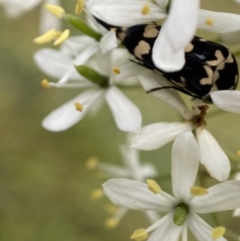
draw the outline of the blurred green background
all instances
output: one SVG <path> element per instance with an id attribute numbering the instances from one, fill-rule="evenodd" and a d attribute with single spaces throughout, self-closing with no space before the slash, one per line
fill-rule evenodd
<path id="1" fill-rule="evenodd" d="M 38 34 L 39 12 L 40 6 L 16 19 L 8 19 L 0 6 L 0 151 L 0 241 L 7 241 L 66 241 L 73 241 L 80 240 L 89 241 L 128 240 L 134 229 L 148 226 L 148 222 L 140 212 L 130 211 L 123 219 L 118 228 L 109 230 L 104 227 L 104 221 L 108 215 L 105 208 L 109 201 L 105 198 L 99 201 L 90 199 L 90 194 L 93 189 L 100 188 L 105 179 L 98 179 L 96 174 L 85 169 L 85 160 L 94 155 L 104 162 L 122 164 L 118 146 L 125 143 L 126 134 L 119 131 L 116 127 L 110 112 L 106 104 L 98 115 L 93 118 L 87 116 L 78 124 L 66 131 L 59 133 L 51 133 L 41 128 L 41 121 L 49 112 L 67 101 L 79 93 L 79 90 L 69 89 L 52 89 L 48 91 L 41 88 L 40 82 L 45 76 L 36 67 L 32 58 L 34 51 L 43 46 L 36 46 L 32 41 Z M 208 117 L 208 128 L 224 149 L 235 154 L 240 147 L 240 116 L 228 113 L 220 112 L 220 114 Z M 176 112 L 153 97 L 145 94 L 141 88 L 131 89 L 125 91 L 126 95 L 136 103 L 143 115 L 143 125 L 163 121 L 179 121 L 180 118 Z M 170 161 L 171 143 L 159 150 L 148 152 L 141 152 L 141 159 L 155 164 L 160 175 L 167 175 L 170 171 Z M 229 0 L 202 0 L 202 7 L 210 10 L 240 13 L 240 6 Z M 219 215 L 221 223 L 234 231 L 239 231 L 240 218 L 231 219 L 231 212 L 226 212 Z M 64 0 L 63 5 L 70 12 L 74 11 L 76 1 Z M 171 184 L 168 180 L 160 183 L 163 189 L 171 193 Z M 215 38 L 214 34 L 200 32 L 204 37 Z M 216 227 L 211 216 L 205 217 L 211 224 Z M 234 50 L 240 50 L 240 45 L 229 46 Z M 211 107 L 211 112 L 217 109 Z M 240 63 L 240 56 L 236 57 Z"/>

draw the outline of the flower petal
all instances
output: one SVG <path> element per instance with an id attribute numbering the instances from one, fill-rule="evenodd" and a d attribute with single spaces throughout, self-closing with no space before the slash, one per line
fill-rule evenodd
<path id="1" fill-rule="evenodd" d="M 128 26 L 138 24 L 151 22 L 163 18 L 167 15 L 164 13 L 165 9 L 161 9 L 158 5 L 154 4 L 149 1 L 135 0 L 120 0 L 122 1 L 114 0 L 101 0 L 103 1 L 96 0 L 92 0 L 88 6 L 88 10 L 96 17 L 101 19 L 109 24 L 117 26 Z M 142 10 L 145 5 L 147 5 L 151 8 L 149 14 L 142 14 Z"/>
<path id="2" fill-rule="evenodd" d="M 141 130 L 142 118 L 141 114 L 137 106 L 130 101 L 117 87 L 113 86 L 107 91 L 107 92 L 105 96 L 109 106 L 111 110 L 117 125 L 120 130 L 128 132 L 137 133 Z"/>
<path id="3" fill-rule="evenodd" d="M 197 174 L 199 165 L 200 155 L 198 145 L 191 131 L 185 131 L 177 137 L 173 144 L 172 153 L 172 183 L 174 196 L 179 199 L 186 200 L 190 195 L 190 189 L 194 184 Z"/>
<path id="4" fill-rule="evenodd" d="M 200 162 L 206 167 L 208 171 L 211 176 L 219 181 L 224 181 L 229 177 L 230 169 L 231 169 L 229 160 L 227 156 L 221 148 L 215 139 L 205 128 L 200 127 L 196 129 L 197 138 L 200 150 Z"/>
<path id="5" fill-rule="evenodd" d="M 148 240 L 149 241 L 156 241 L 163 240 L 174 241 L 178 241 L 180 237 L 182 230 L 183 226 L 178 226 L 173 223 L 173 214 L 171 213 L 169 213 L 161 219 L 158 225 L 160 226 L 151 234 L 151 235 Z"/>
<path id="6" fill-rule="evenodd" d="M 210 213 L 222 211 L 232 210 L 240 207 L 240 181 L 236 181 L 232 180 L 231 181 L 227 181 L 216 185 L 208 189 L 208 194 L 204 196 L 200 196 L 196 197 L 191 201 L 191 205 L 194 210 L 195 211 L 201 213 Z"/>
<path id="7" fill-rule="evenodd" d="M 212 232 L 213 228 L 207 224 L 204 220 L 200 218 L 197 214 L 193 213 L 190 216 L 189 220 L 188 218 L 188 226 L 190 230 L 195 237 L 198 241 L 212 241 Z M 219 241 L 228 241 L 223 237 L 222 237 L 217 240 Z"/>
<path id="8" fill-rule="evenodd" d="M 148 190 L 148 185 L 144 183 L 132 180 L 125 179 L 121 178 L 115 178 L 107 181 L 103 186 L 104 191 L 107 196 L 114 204 L 129 208 L 130 209 L 144 211 L 154 210 L 158 211 L 162 211 L 166 212 L 170 210 L 171 206 L 171 203 L 160 195 L 157 195 L 152 192 Z"/>
<path id="9" fill-rule="evenodd" d="M 110 31 L 109 31 L 101 38 L 100 43 L 100 47 L 103 55 L 104 54 L 105 54 L 113 49 L 118 47 L 117 39 L 116 34 L 117 33 L 113 30 Z"/>
<path id="10" fill-rule="evenodd" d="M 235 113 L 240 113 L 240 91 L 234 90 L 229 91 L 225 90 L 227 91 L 216 91 L 211 93 L 211 97 L 215 105 L 223 110 Z"/>
<path id="11" fill-rule="evenodd" d="M 199 12 L 199 18 L 198 27 L 202 29 L 208 30 L 213 32 L 222 33 L 232 32 L 240 30 L 240 15 L 238 14 L 219 12 L 217 12 L 200 9 Z"/>
<path id="12" fill-rule="evenodd" d="M 80 94 L 80 95 L 53 111 L 43 120 L 42 125 L 47 130 L 56 132 L 65 130 L 76 124 L 76 123 L 82 119 L 87 112 L 90 106 L 101 96 L 103 92 L 99 89 L 95 89 L 97 90 L 89 90 Z M 83 111 L 81 112 L 77 111 L 74 105 L 77 102 L 81 102 L 84 106 Z"/>
<path id="13" fill-rule="evenodd" d="M 190 122 L 182 123 L 167 123 L 161 122 L 163 123 L 157 123 L 146 126 L 142 128 L 142 132 L 139 134 L 134 135 L 132 139 L 131 140 L 131 148 L 142 150 L 152 150 L 157 149 L 164 145 L 173 140 L 180 134 L 184 131 L 193 129 L 192 128 L 192 126 Z"/>
<path id="14" fill-rule="evenodd" d="M 238 208 L 234 210 L 233 216 L 236 217 L 240 217 L 240 208 Z"/>
<path id="15" fill-rule="evenodd" d="M 185 103 L 180 96 L 178 92 L 172 89 L 160 89 L 162 90 L 158 90 L 150 92 L 152 95 L 160 99 L 175 109 L 187 120 L 191 119 L 192 115 Z M 148 72 L 138 76 L 143 87 L 146 91 L 148 91 L 165 86 L 172 86 L 172 84 L 159 74 L 154 73 L 150 72 Z"/>

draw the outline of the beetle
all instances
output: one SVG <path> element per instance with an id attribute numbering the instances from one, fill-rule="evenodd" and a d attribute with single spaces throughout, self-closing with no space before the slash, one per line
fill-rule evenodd
<path id="1" fill-rule="evenodd" d="M 154 23 L 150 24 L 144 24 L 134 25 L 127 28 L 112 26 L 96 18 L 99 23 L 109 30 L 114 29 L 119 40 L 136 59 L 138 64 L 150 69 L 166 78 L 172 85 L 168 86 L 151 89 L 147 93 L 165 88 L 173 88 L 190 96 L 200 99 L 204 102 L 210 104 L 212 103 L 210 93 L 214 91 L 223 90 L 232 90 L 236 89 L 238 82 L 238 66 L 235 57 L 225 46 L 196 36 L 194 36 L 191 42 L 185 47 L 185 64 L 181 70 L 173 72 L 166 72 L 156 67 L 152 59 L 152 50 L 157 37 L 162 27 Z"/>

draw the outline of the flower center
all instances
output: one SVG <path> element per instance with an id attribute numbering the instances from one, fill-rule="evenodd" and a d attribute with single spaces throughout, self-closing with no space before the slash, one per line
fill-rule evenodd
<path id="1" fill-rule="evenodd" d="M 179 226 L 183 225 L 187 218 L 187 216 L 189 212 L 189 206 L 186 204 L 182 202 L 183 203 L 180 203 L 175 207 L 173 219 L 174 223 L 178 226 Z"/>
<path id="2" fill-rule="evenodd" d="M 204 105 L 196 107 L 200 110 L 200 113 L 192 118 L 193 125 L 194 123 L 197 126 L 202 126 L 202 125 L 206 126 L 207 124 L 205 119 L 204 118 L 207 113 L 207 111 L 209 107 L 206 105 Z"/>

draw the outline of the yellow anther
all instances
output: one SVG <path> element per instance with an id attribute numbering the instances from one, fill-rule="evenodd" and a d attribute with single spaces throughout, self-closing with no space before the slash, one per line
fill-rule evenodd
<path id="1" fill-rule="evenodd" d="M 43 79 L 41 83 L 42 87 L 45 89 L 50 89 L 51 87 L 49 84 L 49 83 L 47 79 Z"/>
<path id="2" fill-rule="evenodd" d="M 202 196 L 208 194 L 208 190 L 202 187 L 196 186 L 192 187 L 190 189 L 191 194 L 195 196 Z"/>
<path id="3" fill-rule="evenodd" d="M 77 111 L 82 112 L 83 108 L 84 108 L 82 104 L 79 102 L 78 102 L 74 103 L 74 104 Z"/>
<path id="4" fill-rule="evenodd" d="M 99 161 L 98 161 L 97 157 L 93 157 L 95 156 L 88 158 L 86 162 L 86 166 L 85 164 L 86 169 L 91 170 L 95 169 Z M 75 106 L 79 104 L 81 103 L 75 103 Z"/>
<path id="5" fill-rule="evenodd" d="M 67 29 L 63 31 L 54 43 L 54 46 L 57 46 L 61 44 L 67 39 L 68 39 L 68 38 L 70 34 L 70 30 L 68 29 Z"/>
<path id="6" fill-rule="evenodd" d="M 212 239 L 215 240 L 219 239 L 219 238 L 223 237 L 223 236 L 225 233 L 226 232 L 226 228 L 222 226 L 220 226 L 218 227 L 214 229 L 213 228 L 212 235 Z"/>
<path id="7" fill-rule="evenodd" d="M 51 4 L 46 4 L 45 7 L 48 11 L 57 17 L 61 18 L 65 14 L 65 10 L 60 6 Z"/>
<path id="8" fill-rule="evenodd" d="M 49 42 L 56 38 L 56 37 L 58 33 L 59 32 L 54 29 L 52 29 L 48 31 L 42 35 L 34 39 L 33 41 L 38 44 L 41 44 Z"/>
<path id="9" fill-rule="evenodd" d="M 118 211 L 118 207 L 112 204 L 110 204 L 105 207 L 107 212 L 107 213 L 112 215 L 116 213 Z"/>
<path id="10" fill-rule="evenodd" d="M 205 21 L 207 25 L 212 26 L 214 24 L 214 20 L 213 19 L 209 17 L 210 18 L 206 18 L 206 21 Z"/>
<path id="11" fill-rule="evenodd" d="M 137 231 L 136 229 L 132 235 L 131 235 L 130 239 L 132 239 L 138 241 L 142 241 L 148 238 L 148 235 L 145 229 L 137 229 Z"/>
<path id="12" fill-rule="evenodd" d="M 114 218 L 110 218 L 105 221 L 105 226 L 108 228 L 113 229 L 111 228 L 116 228 L 118 226 L 119 222 L 120 221 Z"/>
<path id="13" fill-rule="evenodd" d="M 145 4 L 142 8 L 141 12 L 144 16 L 145 15 L 149 14 L 151 10 L 149 5 L 147 4 Z"/>
<path id="14" fill-rule="evenodd" d="M 116 67 L 113 67 L 112 69 L 113 73 L 115 73 L 117 75 L 121 73 L 120 68 Z"/>
<path id="15" fill-rule="evenodd" d="M 91 194 L 91 198 L 97 200 L 103 197 L 104 194 L 102 190 L 100 189 L 95 189 Z"/>
<path id="16" fill-rule="evenodd" d="M 240 150 L 238 150 L 237 153 L 237 157 L 240 157 Z"/>
<path id="17" fill-rule="evenodd" d="M 75 14 L 81 14 L 83 10 L 84 6 L 84 0 L 78 0 L 75 8 Z"/>
<path id="18" fill-rule="evenodd" d="M 147 179 L 146 181 L 148 185 L 148 189 L 154 193 L 157 194 L 161 192 L 161 187 L 156 183 L 157 182 L 151 179 Z"/>

